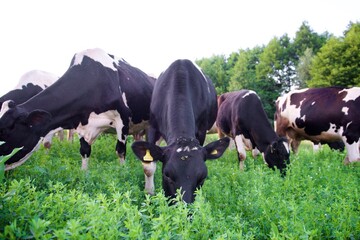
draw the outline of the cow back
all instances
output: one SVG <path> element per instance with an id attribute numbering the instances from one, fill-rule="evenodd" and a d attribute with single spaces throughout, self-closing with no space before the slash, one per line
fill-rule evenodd
<path id="1" fill-rule="evenodd" d="M 164 72 L 160 75 L 155 84 L 151 106 L 151 114 L 150 123 L 162 136 L 168 143 L 174 141 L 177 136 L 183 136 L 191 138 L 197 138 L 202 145 L 205 137 L 206 130 L 210 129 L 215 121 L 217 112 L 216 94 L 215 89 L 210 79 L 207 78 L 198 67 L 188 60 L 177 60 Z"/>

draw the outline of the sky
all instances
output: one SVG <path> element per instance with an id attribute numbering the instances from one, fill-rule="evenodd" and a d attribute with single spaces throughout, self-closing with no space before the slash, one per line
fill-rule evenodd
<path id="1" fill-rule="evenodd" d="M 307 21 L 312 30 L 320 34 L 326 31 L 337 36 L 342 36 L 349 23 L 360 21 L 360 0 L 254 0 L 250 1 L 236 0 L 130 0 L 126 1 L 120 0 L 10 0 L 12 1 L 0 1 L 0 96 L 13 89 L 22 75 L 28 71 L 37 69 L 50 72 L 60 76 L 66 71 L 74 54 L 89 48 L 102 48 L 107 52 L 124 59 L 132 65 L 156 77 L 177 59 L 185 58 L 194 60 L 222 54 L 228 55 L 241 49 L 252 48 L 258 45 L 266 45 L 273 37 L 280 37 L 286 33 L 292 39 L 303 22 Z"/>

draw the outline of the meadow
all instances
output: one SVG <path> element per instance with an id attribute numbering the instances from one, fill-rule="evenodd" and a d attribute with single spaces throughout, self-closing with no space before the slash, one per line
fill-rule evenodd
<path id="1" fill-rule="evenodd" d="M 360 239 L 360 195 L 359 191 L 360 175 L 360 164 L 345 166 L 341 163 L 346 153 L 330 150 L 327 146 L 314 154 L 310 145 L 303 144 L 298 155 L 291 155 L 291 162 L 286 177 L 282 178 L 279 172 L 269 169 L 263 162 L 261 157 L 254 159 L 248 154 L 245 171 L 240 172 L 235 150 L 228 149 L 220 159 L 207 161 L 208 177 L 202 189 L 198 191 L 194 204 L 186 204 L 181 201 L 181 196 L 175 199 L 176 203 L 171 206 L 163 194 L 161 184 L 161 163 L 158 163 L 155 179 L 156 193 L 153 197 L 144 193 L 144 176 L 140 161 L 136 159 L 130 148 L 131 139 L 128 144 L 126 164 L 120 165 L 115 152 L 115 138 L 109 134 L 99 138 L 93 146 L 88 172 L 80 171 L 81 161 L 78 141 L 70 142 L 60 142 L 56 138 L 50 151 L 41 148 L 23 165 L 14 170 L 5 173 L 5 179 L 0 186 L 0 239 Z"/>

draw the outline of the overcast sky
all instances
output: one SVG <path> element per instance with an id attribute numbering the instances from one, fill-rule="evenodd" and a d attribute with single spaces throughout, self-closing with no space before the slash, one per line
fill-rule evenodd
<path id="1" fill-rule="evenodd" d="M 229 54 L 240 49 L 252 48 L 257 45 L 266 45 L 274 36 L 279 37 L 286 33 L 292 38 L 305 20 L 315 32 L 322 33 L 326 31 L 340 37 L 350 22 L 360 21 L 360 0 L 268 0 L 236 1 L 222 0 L 218 1 L 206 0 L 181 0 L 177 1 L 165 0 L 103 0 L 99 1 L 87 0 L 13 0 L 0 2 L 0 96 L 15 86 L 21 75 L 30 70 L 37 69 L 48 71 L 60 76 L 66 71 L 74 54 L 85 49 L 99 47 L 110 53 L 123 58 L 132 65 L 148 73 L 156 76 L 168 67 L 171 62 L 180 58 L 186 58 L 193 60 L 220 54 Z"/>

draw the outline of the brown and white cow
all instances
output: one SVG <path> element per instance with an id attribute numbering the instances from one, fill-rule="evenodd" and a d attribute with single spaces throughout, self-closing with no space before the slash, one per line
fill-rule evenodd
<path id="1" fill-rule="evenodd" d="M 283 173 L 285 173 L 286 166 L 289 162 L 289 148 L 286 139 L 278 137 L 271 125 L 266 115 L 259 97 L 254 91 L 248 90 L 241 90 L 239 91 L 231 92 L 221 95 L 218 102 L 219 108 L 216 122 L 219 129 L 223 133 L 231 137 L 235 142 L 238 154 L 239 162 L 241 171 L 244 167 L 244 162 L 246 158 L 246 153 L 245 148 L 250 149 L 257 149 L 262 153 L 264 160 L 270 168 L 276 167 Z"/>
<path id="2" fill-rule="evenodd" d="M 335 142 L 340 140 L 344 142 L 348 154 L 344 160 L 345 164 L 352 162 L 360 161 L 359 152 L 360 124 L 360 87 L 349 88 L 335 87 L 326 87 L 324 88 L 310 88 L 292 91 L 278 98 L 276 102 L 275 123 L 276 132 L 281 136 L 285 136 L 291 141 L 292 149 L 296 152 L 301 140 L 310 140 L 316 144 L 322 142 Z"/>

